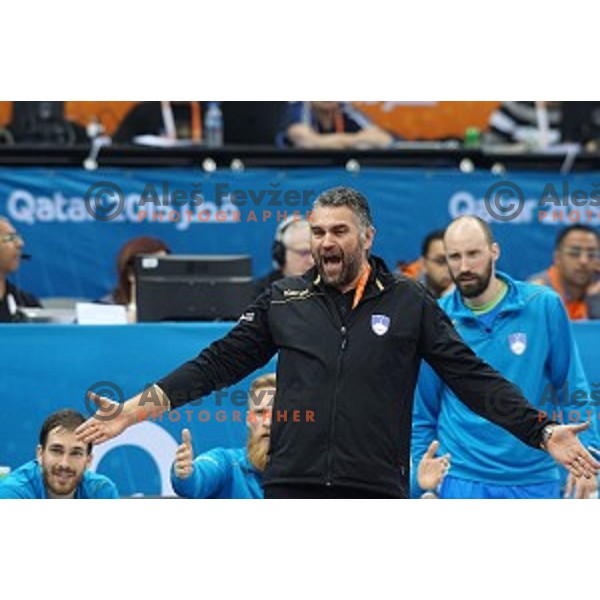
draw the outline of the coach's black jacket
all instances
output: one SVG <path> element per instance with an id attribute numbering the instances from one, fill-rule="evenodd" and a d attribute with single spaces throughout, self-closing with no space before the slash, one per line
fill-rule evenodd
<path id="1" fill-rule="evenodd" d="M 262 366 L 279 350 L 276 397 L 274 402 L 270 458 L 264 477 L 264 484 L 304 484 L 343 485 L 400 497 L 407 496 L 413 395 L 421 358 L 426 359 L 463 402 L 479 414 L 504 427 L 528 445 L 539 447 L 543 427 L 549 422 L 538 420 L 538 412 L 528 405 L 519 390 L 473 354 L 463 342 L 434 298 L 420 285 L 408 279 L 390 274 L 381 260 L 372 257 L 372 272 L 362 300 L 343 324 L 331 298 L 332 294 L 321 282 L 315 268 L 302 277 L 280 279 L 248 309 L 232 332 L 158 382 L 175 407 L 235 383 Z M 299 422 L 292 421 L 293 410 L 299 410 Z M 313 421 L 306 421 L 306 410 L 314 414 Z"/>

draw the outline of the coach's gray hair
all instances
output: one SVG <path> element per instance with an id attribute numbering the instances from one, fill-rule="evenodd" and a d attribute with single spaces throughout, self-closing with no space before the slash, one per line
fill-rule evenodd
<path id="1" fill-rule="evenodd" d="M 351 209 L 358 219 L 363 233 L 372 226 L 372 219 L 368 202 L 365 196 L 353 188 L 340 186 L 325 191 L 320 194 L 314 202 L 313 208 L 324 207 L 341 207 L 345 206 Z"/>

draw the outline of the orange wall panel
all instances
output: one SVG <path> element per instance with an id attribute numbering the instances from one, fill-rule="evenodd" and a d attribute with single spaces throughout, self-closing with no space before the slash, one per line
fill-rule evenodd
<path id="1" fill-rule="evenodd" d="M 124 116 L 137 101 L 66 101 L 65 106 L 65 114 L 68 120 L 72 120 L 84 126 L 94 119 L 102 123 L 105 127 L 108 134 L 112 134 Z M 10 122 L 12 111 L 12 101 L 2 101 L 0 104 L 0 126 L 5 126 Z"/>
<path id="2" fill-rule="evenodd" d="M 409 140 L 422 139 L 442 139 L 450 137 L 463 138 L 466 128 L 473 126 L 482 130 L 486 129 L 491 115 L 499 105 L 500 101 L 440 101 L 438 102 L 408 103 L 397 102 L 354 102 L 355 107 L 363 112 L 378 125 Z"/>

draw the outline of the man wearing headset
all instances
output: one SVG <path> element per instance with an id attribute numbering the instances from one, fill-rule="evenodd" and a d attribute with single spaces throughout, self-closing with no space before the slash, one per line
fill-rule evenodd
<path id="1" fill-rule="evenodd" d="M 284 277 L 297 276 L 302 275 L 314 265 L 310 244 L 310 225 L 307 220 L 291 216 L 278 226 L 272 248 L 273 270 L 262 278 L 255 281 L 255 295 L 257 296 L 270 287 L 271 283 Z"/>
<path id="2" fill-rule="evenodd" d="M 23 252 L 24 240 L 6 217 L 0 216 L 0 323 L 21 322 L 23 318 L 19 310 L 20 307 L 41 307 L 40 302 L 36 297 L 18 288 L 7 279 L 9 275 L 17 271 L 21 261 L 26 256 Z"/>

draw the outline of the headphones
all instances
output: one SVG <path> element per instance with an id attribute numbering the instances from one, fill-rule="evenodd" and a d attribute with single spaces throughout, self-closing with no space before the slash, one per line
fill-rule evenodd
<path id="1" fill-rule="evenodd" d="M 272 254 L 273 266 L 281 270 L 285 267 L 286 257 L 286 247 L 283 242 L 283 237 L 287 229 L 292 223 L 301 221 L 304 219 L 300 219 L 292 215 L 284 220 L 278 225 L 272 247 Z"/>

